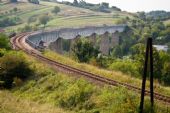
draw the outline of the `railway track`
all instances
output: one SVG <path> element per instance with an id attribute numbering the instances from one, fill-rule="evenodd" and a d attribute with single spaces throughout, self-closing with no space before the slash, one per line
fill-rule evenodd
<path id="1" fill-rule="evenodd" d="M 141 92 L 141 88 L 139 88 L 135 86 L 125 83 L 117 81 L 107 78 L 103 77 L 99 75 L 94 74 L 89 72 L 84 71 L 73 67 L 62 64 L 58 62 L 45 57 L 38 52 L 34 48 L 30 49 L 29 49 L 24 45 L 26 45 L 25 40 L 26 36 L 30 34 L 31 33 L 25 33 L 21 34 L 12 38 L 10 41 L 11 45 L 12 43 L 13 49 L 19 50 L 18 49 L 22 50 L 29 55 L 33 56 L 34 57 L 51 65 L 55 66 L 59 68 L 61 68 L 66 71 L 77 74 L 83 76 L 84 76 L 93 80 L 104 83 L 105 84 L 111 85 L 114 86 L 122 86 L 130 90 L 132 90 L 139 93 Z M 154 98 L 157 100 L 164 102 L 168 104 L 170 104 L 170 96 L 168 96 L 155 92 L 154 93 Z M 150 91 L 149 90 L 145 90 L 145 95 L 150 95 Z"/>

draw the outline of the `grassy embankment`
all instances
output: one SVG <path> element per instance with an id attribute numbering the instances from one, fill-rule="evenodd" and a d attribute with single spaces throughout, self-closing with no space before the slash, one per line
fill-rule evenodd
<path id="1" fill-rule="evenodd" d="M 30 62 L 30 67 L 35 71 L 35 75 L 29 78 L 26 82 L 18 84 L 18 86 L 13 89 L 8 91 L 6 90 L 0 90 L 0 111 L 3 113 L 35 113 L 39 112 L 44 113 L 46 112 L 51 113 L 62 113 L 66 112 L 83 113 L 127 113 L 127 112 L 132 113 L 137 113 L 139 104 L 139 95 L 133 92 L 131 92 L 121 87 L 110 87 L 106 86 L 102 87 L 97 86 L 86 81 L 82 78 L 76 79 L 78 78 L 71 77 L 59 72 L 54 71 L 47 65 L 39 62 L 30 57 L 20 53 L 15 53 L 20 55 L 24 55 L 26 59 Z M 155 113 L 168 113 L 168 110 L 170 110 L 167 105 L 157 102 L 155 106 Z M 149 101 L 147 97 L 145 108 L 145 113 L 149 113 Z"/>
<path id="2" fill-rule="evenodd" d="M 103 76 L 110 78 L 114 80 L 120 81 L 121 82 L 128 83 L 135 86 L 140 87 L 141 87 L 141 82 L 142 80 L 138 78 L 136 78 L 131 75 L 127 75 L 117 71 L 111 71 L 99 68 L 95 66 L 90 65 L 85 63 L 79 63 L 74 60 L 71 59 L 65 56 L 61 55 L 58 54 L 48 50 L 49 51 L 44 52 L 44 55 L 49 58 L 57 61 L 61 63 L 66 64 L 70 66 L 72 66 L 79 69 L 93 73 Z M 155 91 L 166 95 L 170 95 L 170 87 L 167 87 L 160 85 L 155 79 L 154 84 Z M 148 79 L 146 87 L 149 89 L 149 81 Z"/>

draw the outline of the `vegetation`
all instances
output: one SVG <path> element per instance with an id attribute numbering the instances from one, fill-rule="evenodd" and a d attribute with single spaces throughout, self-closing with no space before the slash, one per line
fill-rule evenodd
<path id="1" fill-rule="evenodd" d="M 9 38 L 4 34 L 0 33 L 0 48 L 10 49 Z"/>
<path id="2" fill-rule="evenodd" d="M 151 19 L 158 20 L 165 20 L 170 19 L 170 12 L 162 11 L 152 11 L 148 13 L 146 13 L 146 17 Z"/>
<path id="3" fill-rule="evenodd" d="M 29 110 L 29 113 L 38 113 L 36 112 L 41 113 L 69 113 L 71 112 L 67 112 L 61 109 L 56 107 L 57 106 L 53 106 L 48 104 L 43 104 L 30 100 L 22 98 L 18 97 L 20 96 L 15 96 L 12 92 L 8 91 L 2 91 L 1 89 L 0 94 L 0 104 L 1 108 L 0 106 L 1 113 L 28 113 Z"/>
<path id="4" fill-rule="evenodd" d="M 39 4 L 39 0 L 28 0 L 28 2 L 35 4 Z"/>
<path id="5" fill-rule="evenodd" d="M 29 67 L 28 63 L 24 60 L 24 57 L 20 54 L 13 53 L 10 53 L 6 54 L 0 58 L 0 68 L 1 66 L 0 73 L 1 71 L 0 76 L 0 81 L 4 82 L 3 83 L 2 86 L 5 88 L 11 88 L 13 84 L 14 80 L 24 80 L 29 77 L 32 73 L 32 71 Z"/>
<path id="6" fill-rule="evenodd" d="M 19 24 L 20 18 L 18 17 L 14 17 L 10 18 L 6 17 L 7 18 L 0 19 L 0 27 L 4 27 L 11 26 Z M 16 10 L 16 9 L 15 8 L 15 10 Z"/>
<path id="7" fill-rule="evenodd" d="M 60 62 L 86 71 L 110 78 L 118 81 L 123 82 L 140 87 L 141 85 L 141 78 L 143 70 L 143 66 L 145 50 L 146 37 L 153 37 L 154 44 L 170 45 L 170 26 L 164 25 L 163 21 L 169 19 L 169 12 L 160 11 L 147 13 L 141 12 L 134 14 L 123 12 L 118 8 L 114 6 L 110 8 L 108 3 L 95 4 L 91 4 L 84 1 L 78 1 L 76 0 L 72 3 L 67 2 L 59 3 L 41 2 L 42 5 L 35 5 L 40 3 L 38 0 L 29 0 L 30 3 L 22 3 L 18 2 L 14 7 L 10 4 L 1 4 L 0 11 L 0 27 L 7 29 L 17 30 L 21 32 L 37 30 L 43 27 L 69 27 L 93 25 L 114 24 L 114 23 L 121 24 L 127 23 L 128 25 L 122 33 L 119 33 L 119 45 L 110 49 L 110 54 L 107 56 L 102 55 L 99 50 L 90 40 L 83 38 L 77 40 L 72 48 L 74 55 L 69 57 L 74 57 L 73 60 L 46 50 L 43 55 Z M 139 105 L 139 95 L 137 93 L 128 91 L 122 87 L 99 86 L 86 81 L 82 78 L 71 77 L 59 72 L 54 72 L 49 66 L 39 62 L 21 52 L 15 52 L 10 50 L 9 39 L 6 35 L 0 33 L 0 88 L 13 88 L 7 91 L 3 90 L 0 91 L 0 110 L 5 113 L 7 112 L 22 113 L 29 111 L 30 112 L 50 113 L 61 112 L 73 112 L 80 113 L 84 112 L 103 113 L 137 113 Z M 170 55 L 168 52 L 158 51 L 154 48 L 154 63 L 155 91 L 166 95 L 170 95 L 170 88 L 165 86 L 170 86 Z M 154 111 L 156 113 L 169 113 L 170 107 L 158 102 L 155 104 Z M 145 109 L 144 113 L 150 113 L 150 108 L 148 98 L 146 98 Z M 65 40 L 65 50 L 68 50 L 67 43 Z M 147 80 L 147 89 L 149 88 L 149 84 Z"/>
<path id="8" fill-rule="evenodd" d="M 96 4 L 88 3 L 83 0 L 80 0 L 79 2 L 76 0 L 74 0 L 73 3 L 67 2 L 60 2 L 63 4 L 74 6 L 83 8 L 88 9 L 95 11 L 107 13 L 111 13 L 112 9 L 114 11 L 121 11 L 121 9 L 120 9 L 115 6 L 110 7 L 112 8 L 109 7 L 109 3 L 103 2 L 100 4 Z"/>
<path id="9" fill-rule="evenodd" d="M 95 12 L 91 10 L 86 9 L 72 6 L 65 5 L 65 4 L 40 1 L 40 5 L 38 5 L 30 3 L 23 2 L 19 2 L 16 4 L 5 4 L 5 2 L 2 2 L 2 4 L 0 8 L 0 21 L 5 19 L 3 18 L 7 18 L 12 19 L 16 17 L 20 18 L 16 20 L 13 24 L 2 26 L 6 31 L 11 32 L 15 31 L 16 32 L 21 32 L 21 28 L 22 30 L 28 23 L 29 25 L 30 26 L 35 27 L 35 25 L 37 29 L 42 29 L 43 25 L 39 23 L 39 18 L 44 15 L 49 15 L 50 19 L 46 25 L 46 29 L 56 28 L 77 27 L 91 26 L 100 25 L 109 25 L 116 24 L 119 20 L 128 16 L 129 18 L 133 18 L 133 15 L 128 14 L 130 13 L 119 12 L 117 15 L 117 11 L 111 10 L 112 13 L 110 14 L 99 12 Z M 53 11 L 55 6 L 59 7 L 60 9 L 60 13 L 56 14 L 51 12 Z M 16 6 L 17 8 L 17 12 L 13 11 Z M 3 24 L 7 22 L 2 22 Z"/>
<path id="10" fill-rule="evenodd" d="M 31 113 L 40 112 L 44 113 L 45 112 L 51 113 L 60 112 L 74 112 L 78 113 L 83 112 L 95 112 L 108 113 L 111 111 L 114 113 L 120 112 L 123 113 L 127 113 L 127 111 L 131 112 L 138 112 L 139 100 L 139 96 L 135 93 L 129 91 L 121 87 L 110 87 L 106 86 L 102 87 L 102 86 L 98 87 L 84 80 L 83 78 L 77 79 L 73 77 L 70 77 L 58 72 L 54 72 L 49 66 L 39 62 L 28 56 L 20 52 L 16 52 L 6 51 L 0 59 L 0 64 L 1 69 L 0 74 L 0 80 L 4 80 L 5 77 L 9 78 L 14 81 L 15 87 L 10 91 L 0 91 L 0 106 L 1 104 L 0 110 L 5 113 L 6 112 L 12 112 L 16 113 L 20 112 L 25 113 L 25 109 L 30 110 Z M 161 103 L 155 105 L 155 109 L 153 110 L 157 113 L 162 112 L 167 113 L 170 108 L 166 106 Z M 145 104 L 145 112 L 149 113 L 151 107 L 147 104 Z M 25 79 L 31 75 L 31 72 L 34 72 L 33 76 L 25 81 Z M 29 65 L 25 62 L 32 62 Z M 150 102 L 146 98 L 147 103 Z M 7 86 L 9 89 L 9 83 Z M 122 107 L 116 107 L 120 105 Z M 24 79 L 24 83 L 22 82 Z"/>
<path id="11" fill-rule="evenodd" d="M 48 15 L 44 15 L 40 17 L 39 20 L 40 24 L 43 24 L 45 29 L 45 26 L 49 20 L 49 19 Z"/>
<path id="12" fill-rule="evenodd" d="M 27 57 L 33 62 L 31 67 L 35 70 L 35 78 L 28 81 L 27 83 L 20 87 L 18 87 L 12 90 L 13 94 L 14 95 L 21 98 L 22 100 L 25 99 L 43 104 L 49 104 L 51 105 L 70 112 L 74 112 L 78 113 L 83 112 L 95 112 L 108 113 L 111 111 L 114 113 L 120 112 L 123 113 L 127 113 L 127 111 L 137 113 L 138 111 L 139 99 L 139 95 L 135 93 L 129 91 L 121 87 L 110 87 L 106 86 L 102 87 L 98 87 L 84 80 L 82 79 L 84 78 L 76 79 L 77 78 L 67 76 L 61 73 L 57 73 L 52 70 L 48 68 L 48 66 Z M 162 112 L 167 113 L 169 109 L 170 108 L 160 103 L 159 103 L 155 105 L 155 109 L 154 109 L 156 113 Z M 150 109 L 149 103 L 148 99 L 146 99 L 145 110 L 146 113 L 149 113 Z M 117 107 L 117 106 L 121 106 L 122 107 Z M 39 69 L 39 71 L 36 70 Z"/>
<path id="13" fill-rule="evenodd" d="M 14 3 L 18 2 L 18 0 L 10 0 L 10 2 Z"/>
<path id="14" fill-rule="evenodd" d="M 72 51 L 73 51 L 75 55 L 78 59 L 80 62 L 89 62 L 90 59 L 94 57 L 95 58 L 96 58 L 99 52 L 98 48 L 93 47 L 93 44 L 89 41 L 84 38 L 80 38 L 82 39 L 78 39 L 73 46 Z"/>
<path id="15" fill-rule="evenodd" d="M 102 68 L 91 65 L 92 64 L 96 64 L 95 63 L 91 61 L 89 63 L 91 64 L 82 63 L 77 62 L 79 61 L 72 60 L 75 58 L 71 56 L 69 56 L 69 58 L 62 55 L 60 55 L 56 53 L 48 51 L 46 51 L 45 50 L 44 55 L 47 57 L 51 59 L 55 60 L 59 62 L 76 68 L 89 72 L 100 75 L 101 76 L 102 76 L 115 80 L 122 82 L 123 82 L 139 87 L 141 87 L 141 79 L 139 79 L 143 76 L 142 75 L 136 76 L 138 75 L 129 75 L 130 73 L 131 72 L 127 69 L 130 67 L 125 67 L 128 68 L 124 70 L 128 70 L 129 74 L 124 74 L 119 71 L 111 70 L 102 69 Z M 155 87 L 155 91 L 157 92 L 161 92 L 162 94 L 169 95 L 170 93 L 170 89 L 169 87 L 165 87 L 159 84 L 157 80 L 154 81 Z M 110 61 L 105 59 L 108 59 L 107 57 L 105 58 L 101 58 L 105 60 L 101 63 L 105 62 L 107 62 Z M 149 81 L 147 81 L 147 85 L 146 86 L 148 90 L 149 88 Z M 136 62 L 135 64 L 131 64 L 133 65 L 137 65 Z M 131 67 L 134 68 L 133 70 L 138 68 Z M 113 59 L 111 59 L 109 60 L 113 61 Z M 142 69 L 142 67 L 139 68 Z M 138 70 L 135 71 L 138 72 Z M 109 64 L 108 62 L 107 64 Z M 130 63 L 129 65 L 131 65 Z M 73 59 L 70 59 L 71 58 Z"/>
<path id="16" fill-rule="evenodd" d="M 52 11 L 53 13 L 58 14 L 60 12 L 60 8 L 57 6 L 56 5 Z"/>

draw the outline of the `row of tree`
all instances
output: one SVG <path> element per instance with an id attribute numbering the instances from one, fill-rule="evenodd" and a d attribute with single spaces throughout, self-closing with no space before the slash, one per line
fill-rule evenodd
<path id="1" fill-rule="evenodd" d="M 28 0 L 28 2 L 36 4 L 39 4 L 39 0 Z M 19 1 L 17 0 L 10 0 L 11 3 L 15 3 Z"/>
<path id="2" fill-rule="evenodd" d="M 117 6 L 112 6 L 110 9 L 109 4 L 109 3 L 104 2 L 100 4 L 94 4 L 85 2 L 85 0 L 81 0 L 77 1 L 79 0 L 74 0 L 73 3 L 67 2 L 61 2 L 67 5 L 70 5 L 83 8 L 90 9 L 90 10 L 102 12 L 109 13 L 113 10 L 117 11 L 121 11 L 121 9 L 116 7 Z"/>

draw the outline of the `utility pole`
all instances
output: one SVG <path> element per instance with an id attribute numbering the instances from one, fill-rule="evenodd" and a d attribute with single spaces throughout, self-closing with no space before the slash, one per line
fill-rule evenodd
<path id="1" fill-rule="evenodd" d="M 144 113 L 143 112 L 144 101 L 145 91 L 146 80 L 148 68 L 148 60 L 150 61 L 149 64 L 150 63 L 149 67 L 150 75 L 150 96 L 151 108 L 152 106 L 151 111 L 152 109 L 151 113 L 153 110 L 154 102 L 154 98 L 153 83 L 153 53 L 152 42 L 152 38 L 148 38 L 147 41 L 146 51 L 145 58 L 144 70 L 142 82 L 141 98 L 140 105 L 140 109 L 139 107 L 140 113 Z"/>

